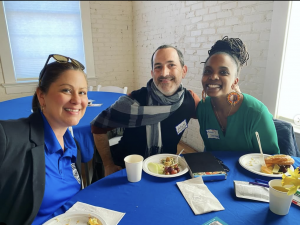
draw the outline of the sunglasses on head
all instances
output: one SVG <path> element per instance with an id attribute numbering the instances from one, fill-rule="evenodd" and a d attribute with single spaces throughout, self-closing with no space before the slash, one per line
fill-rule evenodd
<path id="1" fill-rule="evenodd" d="M 55 62 L 62 63 L 68 63 L 70 59 L 70 61 L 71 63 L 82 70 L 86 69 L 85 68 L 80 62 L 74 59 L 72 59 L 72 58 L 57 54 L 52 54 L 48 56 L 48 59 L 47 59 L 45 64 L 40 74 L 39 83 L 41 83 L 41 81 L 45 72 L 46 68 L 47 65 L 50 59 L 53 58 L 57 61 Z"/>

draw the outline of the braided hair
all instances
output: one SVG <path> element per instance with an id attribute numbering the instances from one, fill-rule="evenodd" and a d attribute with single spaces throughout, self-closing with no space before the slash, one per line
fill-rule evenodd
<path id="1" fill-rule="evenodd" d="M 240 38 L 228 38 L 228 36 L 223 36 L 222 40 L 218 40 L 211 48 L 208 52 L 209 56 L 206 60 L 205 64 L 211 56 L 217 53 L 226 53 L 232 57 L 236 63 L 238 70 L 238 75 L 242 66 L 243 67 L 247 62 L 249 58 L 249 53 L 248 53 L 245 45 Z"/>

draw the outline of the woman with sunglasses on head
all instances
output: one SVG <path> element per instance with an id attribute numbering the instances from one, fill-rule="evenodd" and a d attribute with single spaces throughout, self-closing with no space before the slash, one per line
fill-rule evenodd
<path id="1" fill-rule="evenodd" d="M 0 224 L 41 224 L 48 220 L 51 215 L 80 190 L 82 181 L 80 177 L 81 157 L 79 146 L 72 137 L 68 127 L 76 125 L 84 115 L 88 103 L 87 92 L 87 81 L 83 71 L 84 67 L 81 63 L 71 58 L 59 55 L 50 55 L 45 65 L 40 74 L 39 80 L 39 84 L 33 97 L 32 105 L 33 113 L 27 118 L 23 118 L 16 120 L 12 120 L 0 121 L 0 200 L 1 204 L 0 211 Z M 55 61 L 48 64 L 48 61 L 53 57 Z"/>
<path id="2" fill-rule="evenodd" d="M 271 114 L 263 103 L 248 94 L 237 92 L 238 88 L 239 75 L 242 68 L 249 58 L 249 55 L 243 42 L 237 38 L 228 38 L 226 35 L 222 40 L 218 40 L 211 48 L 208 52 L 209 55 L 205 62 L 202 77 L 202 87 L 203 85 L 202 99 L 197 108 L 197 116 L 200 126 L 200 133 L 204 142 L 206 151 L 218 150 L 219 151 L 237 151 L 260 152 L 255 132 L 257 131 L 259 134 L 263 151 L 267 154 L 276 154 L 280 153 L 278 145 L 276 129 Z"/>

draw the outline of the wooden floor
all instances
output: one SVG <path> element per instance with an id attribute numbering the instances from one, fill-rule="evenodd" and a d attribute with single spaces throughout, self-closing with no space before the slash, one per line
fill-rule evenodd
<path id="1" fill-rule="evenodd" d="M 184 150 L 182 154 L 189 153 L 197 152 L 197 151 L 188 145 L 186 144 L 182 141 L 181 140 L 177 146 L 177 153 L 178 155 L 183 148 Z"/>

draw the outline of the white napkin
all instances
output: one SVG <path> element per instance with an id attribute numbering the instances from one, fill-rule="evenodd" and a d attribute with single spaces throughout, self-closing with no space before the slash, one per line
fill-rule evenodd
<path id="1" fill-rule="evenodd" d="M 195 215 L 197 215 L 207 213 L 213 211 L 217 211 L 224 210 L 224 208 L 215 196 L 211 193 L 207 187 L 203 182 L 201 175 L 200 177 L 194 178 L 181 182 L 177 182 L 177 184 L 181 192 L 188 203 L 192 209 Z"/>
<path id="2" fill-rule="evenodd" d="M 123 217 L 126 214 L 124 213 L 123 213 L 107 209 L 100 207 L 93 206 L 85 203 L 80 202 L 76 202 L 70 209 L 66 211 L 66 213 L 71 212 L 82 211 L 94 213 L 98 215 L 105 221 L 107 225 L 117 225 Z"/>

